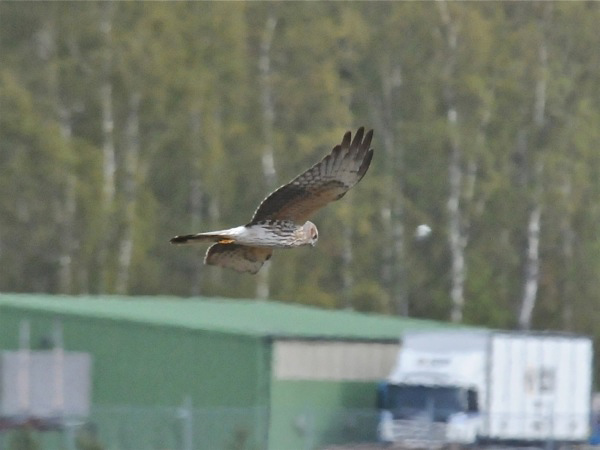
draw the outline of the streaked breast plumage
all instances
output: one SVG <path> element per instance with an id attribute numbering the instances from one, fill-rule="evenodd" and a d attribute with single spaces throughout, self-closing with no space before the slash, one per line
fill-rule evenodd
<path id="1" fill-rule="evenodd" d="M 365 132 L 362 126 L 356 133 L 353 140 L 350 131 L 345 133 L 340 144 L 336 145 L 322 160 L 266 197 L 257 208 L 250 222 L 246 225 L 222 230 L 178 236 L 171 239 L 171 243 L 180 244 L 212 242 L 205 256 L 205 263 L 233 269 L 240 272 L 256 273 L 272 255 L 273 249 L 282 248 L 291 248 L 308 245 L 314 246 L 318 239 L 318 231 L 315 225 L 308 220 L 314 213 L 329 203 L 340 199 L 365 175 L 370 165 L 374 150 L 370 146 L 373 135 L 373 130 Z"/>

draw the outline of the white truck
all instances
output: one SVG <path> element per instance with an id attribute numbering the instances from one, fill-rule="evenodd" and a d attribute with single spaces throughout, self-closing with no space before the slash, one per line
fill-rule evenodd
<path id="1" fill-rule="evenodd" d="M 524 444 L 545 442 L 584 443 L 590 434 L 592 374 L 592 342 L 590 338 L 571 334 L 477 330 L 415 332 L 405 334 L 396 364 L 388 379 L 379 386 L 378 399 L 380 414 L 378 433 L 380 440 L 416 447 L 432 447 L 451 444 L 500 443 Z"/>

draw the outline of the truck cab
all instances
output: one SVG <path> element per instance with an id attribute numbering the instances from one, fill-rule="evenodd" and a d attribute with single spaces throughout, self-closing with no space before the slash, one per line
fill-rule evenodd
<path id="1" fill-rule="evenodd" d="M 402 383 L 395 384 L 381 383 L 378 393 L 378 407 L 380 411 L 379 439 L 384 442 L 402 442 L 406 445 L 420 446 L 425 445 L 429 447 L 444 443 L 471 444 L 475 442 L 477 437 L 480 419 L 477 397 L 477 391 L 473 388 L 457 385 Z"/>

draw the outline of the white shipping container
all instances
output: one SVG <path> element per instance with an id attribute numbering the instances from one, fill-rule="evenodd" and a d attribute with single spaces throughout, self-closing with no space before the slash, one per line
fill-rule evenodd
<path id="1" fill-rule="evenodd" d="M 585 337 L 553 334 L 494 333 L 490 336 L 489 367 L 489 397 L 482 424 L 482 434 L 494 439 L 539 440 L 550 438 L 561 441 L 584 441 L 589 434 L 592 372 L 592 341 Z"/>

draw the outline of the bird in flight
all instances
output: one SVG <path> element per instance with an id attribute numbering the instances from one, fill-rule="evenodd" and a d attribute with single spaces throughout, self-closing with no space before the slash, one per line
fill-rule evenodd
<path id="1" fill-rule="evenodd" d="M 373 135 L 373 130 L 366 132 L 362 126 L 357 131 L 353 140 L 350 131 L 345 133 L 340 144 L 336 145 L 329 154 L 316 164 L 267 196 L 257 208 L 250 222 L 245 225 L 227 229 L 172 237 L 170 242 L 174 244 L 213 243 L 208 249 L 204 259 L 205 264 L 227 267 L 242 272 L 257 273 L 264 263 L 271 258 L 274 248 L 291 248 L 307 245 L 315 246 L 319 237 L 316 225 L 308 220 L 315 212 L 331 202 L 342 198 L 350 188 L 360 181 L 367 171 L 373 156 L 373 151 L 370 147 Z"/>

